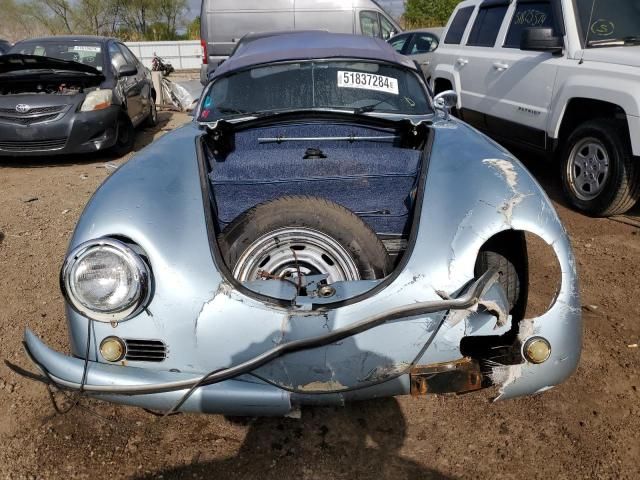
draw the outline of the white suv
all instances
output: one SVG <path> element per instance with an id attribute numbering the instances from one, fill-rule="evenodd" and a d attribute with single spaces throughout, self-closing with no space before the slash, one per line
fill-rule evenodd
<path id="1" fill-rule="evenodd" d="M 592 215 L 607 216 L 624 213 L 640 199 L 640 0 L 468 0 L 460 3 L 449 20 L 444 36 L 427 73 L 435 94 L 452 88 L 459 93 L 457 113 L 460 117 L 503 143 L 545 152 L 561 163 L 562 181 L 565 192 L 574 206 Z"/>

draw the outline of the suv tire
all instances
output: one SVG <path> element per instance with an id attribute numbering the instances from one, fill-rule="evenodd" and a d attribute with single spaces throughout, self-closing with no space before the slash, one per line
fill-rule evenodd
<path id="1" fill-rule="evenodd" d="M 625 133 L 629 130 L 613 119 L 598 119 L 583 123 L 574 130 L 563 147 L 561 155 L 562 183 L 565 194 L 572 205 L 578 209 L 594 216 L 605 217 L 622 214 L 632 208 L 640 197 L 640 166 L 633 156 L 629 139 Z"/>

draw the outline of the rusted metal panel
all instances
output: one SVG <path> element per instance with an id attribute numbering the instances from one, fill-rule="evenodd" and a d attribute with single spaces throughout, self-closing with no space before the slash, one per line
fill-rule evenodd
<path id="1" fill-rule="evenodd" d="M 482 375 L 479 363 L 471 358 L 464 358 L 455 362 L 418 366 L 411 369 L 410 377 L 411 395 L 418 396 L 429 394 L 464 393 L 482 389 Z"/>

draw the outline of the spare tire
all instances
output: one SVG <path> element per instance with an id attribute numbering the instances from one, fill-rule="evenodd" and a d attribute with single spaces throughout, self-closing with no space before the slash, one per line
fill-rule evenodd
<path id="1" fill-rule="evenodd" d="M 305 196 L 287 196 L 256 206 L 235 219 L 220 235 L 219 243 L 222 254 L 234 277 L 241 282 L 272 278 L 285 278 L 303 275 L 328 274 L 327 282 L 380 279 L 391 272 L 391 262 L 387 251 L 373 230 L 351 211 L 333 202 L 322 198 Z"/>

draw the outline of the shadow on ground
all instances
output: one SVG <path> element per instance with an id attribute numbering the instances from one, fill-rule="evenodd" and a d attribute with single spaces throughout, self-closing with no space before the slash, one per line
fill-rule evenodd
<path id="1" fill-rule="evenodd" d="M 325 478 L 426 479 L 447 479 L 451 478 L 403 457 L 400 452 L 407 434 L 407 425 L 396 399 L 383 399 L 373 401 L 354 403 L 340 408 L 305 408 L 301 420 L 274 418 L 263 418 L 236 421 L 248 423 L 248 433 L 234 458 L 217 459 L 216 445 L 212 444 L 211 451 L 194 452 L 193 461 L 189 464 L 155 472 L 138 478 L 143 479 L 243 478 L 277 479 L 294 478 L 298 479 Z"/>
<path id="2" fill-rule="evenodd" d="M 19 168 L 38 168 L 75 165 L 98 162 L 107 162 L 119 159 L 115 155 L 108 150 L 98 152 L 78 154 L 51 155 L 19 157 L 0 157 L 0 168 L 4 167 Z M 158 124 L 154 127 L 150 128 L 142 126 L 136 127 L 136 137 L 134 147 L 130 155 L 142 149 L 154 141 L 157 133 L 166 128 L 172 118 L 172 112 L 165 111 L 163 112 L 158 112 Z"/>

